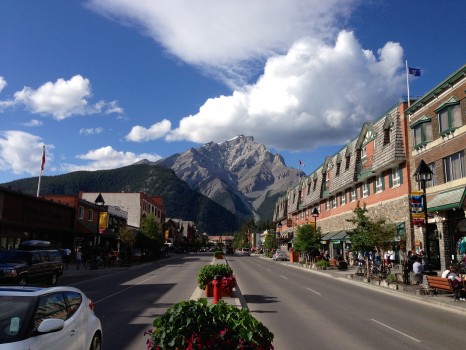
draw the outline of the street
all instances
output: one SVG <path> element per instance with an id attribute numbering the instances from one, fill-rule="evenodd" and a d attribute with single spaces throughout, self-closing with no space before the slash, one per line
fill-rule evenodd
<path id="1" fill-rule="evenodd" d="M 234 256 L 228 259 L 230 265 L 237 276 L 237 281 L 253 315 L 268 327 L 275 335 L 274 343 L 275 349 L 391 349 L 445 349 L 464 348 L 466 320 L 463 315 L 428 306 L 387 293 L 344 279 L 337 280 L 318 273 L 294 268 L 284 264 L 255 256 L 247 257 Z"/>
<path id="2" fill-rule="evenodd" d="M 201 255 L 177 256 L 172 259 L 149 263 L 112 273 L 104 273 L 100 270 L 92 272 L 88 270 L 79 273 L 63 276 L 59 283 L 74 286 L 84 291 L 95 303 L 95 313 L 101 319 L 104 336 L 104 349 L 127 350 L 141 350 L 147 348 L 144 332 L 151 328 L 153 320 L 164 313 L 171 305 L 183 300 L 189 300 L 196 287 L 196 274 L 201 267 L 211 262 L 212 255 Z"/>
<path id="3" fill-rule="evenodd" d="M 465 338 L 466 320 L 464 315 L 431 306 L 362 285 L 342 278 L 337 279 L 256 256 L 244 256 L 234 255 L 227 258 L 236 276 L 238 284 L 252 314 L 275 334 L 274 346 L 277 350 L 318 348 L 323 349 L 446 349 L 461 348 Z M 104 332 L 104 349 L 136 350 L 146 348 L 144 332 L 149 329 L 154 318 L 163 314 L 166 309 L 181 300 L 189 300 L 196 287 L 196 275 L 199 269 L 212 261 L 211 253 L 177 256 L 172 259 L 142 265 L 112 273 L 93 274 L 86 271 L 84 275 L 64 276 L 59 283 L 72 285 L 81 289 L 96 302 L 96 313 L 101 319 Z"/>

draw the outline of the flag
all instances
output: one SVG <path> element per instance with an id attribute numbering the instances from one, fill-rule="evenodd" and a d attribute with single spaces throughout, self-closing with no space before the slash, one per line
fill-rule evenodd
<path id="1" fill-rule="evenodd" d="M 409 67 L 408 69 L 408 73 L 415 76 L 421 76 L 421 69 L 417 68 Z"/>
<path id="2" fill-rule="evenodd" d="M 44 144 L 43 149 L 41 164 L 41 171 L 45 170 L 44 169 L 45 159 L 45 146 Z"/>
<path id="3" fill-rule="evenodd" d="M 303 162 L 300 160 L 299 161 L 299 166 L 303 166 L 304 167 L 305 166 Z"/>

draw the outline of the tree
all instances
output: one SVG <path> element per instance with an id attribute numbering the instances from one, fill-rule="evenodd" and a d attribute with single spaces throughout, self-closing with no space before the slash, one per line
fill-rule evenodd
<path id="1" fill-rule="evenodd" d="M 160 225 L 156 220 L 154 213 L 149 213 L 141 219 L 140 231 L 141 235 L 139 237 L 139 244 L 143 247 L 147 247 L 152 253 L 159 254 L 160 250 L 164 243 L 164 237 Z"/>
<path id="2" fill-rule="evenodd" d="M 268 233 L 265 238 L 264 242 L 263 243 L 264 252 L 267 254 L 277 248 L 277 243 L 275 238 L 273 234 L 269 233 Z M 270 257 L 269 254 L 268 256 Z"/>
<path id="3" fill-rule="evenodd" d="M 320 247 L 320 243 L 321 235 L 320 228 L 316 229 L 314 225 L 309 224 L 305 224 L 297 227 L 296 231 L 296 235 L 294 240 L 293 245 L 294 250 L 299 252 L 304 258 L 306 263 L 309 263 L 318 253 Z"/>
<path id="4" fill-rule="evenodd" d="M 355 215 L 353 219 L 348 219 L 347 221 L 351 222 L 357 226 L 353 230 L 349 232 L 349 235 L 352 245 L 353 252 L 368 252 L 377 249 L 382 254 L 383 251 L 390 249 L 396 236 L 396 225 L 387 222 L 386 218 L 381 217 L 373 219 L 369 218 L 367 214 L 368 212 L 365 203 L 361 209 L 358 201 L 356 208 L 353 211 Z"/>

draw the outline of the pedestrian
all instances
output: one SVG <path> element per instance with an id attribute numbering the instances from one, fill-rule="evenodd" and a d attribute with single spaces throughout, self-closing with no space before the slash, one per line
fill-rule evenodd
<path id="1" fill-rule="evenodd" d="M 422 283 L 423 279 L 423 265 L 421 264 L 421 260 L 419 257 L 415 257 L 414 260 L 413 267 L 412 265 L 413 271 L 413 278 L 410 280 L 412 280 L 414 284 L 418 285 Z"/>
<path id="2" fill-rule="evenodd" d="M 354 254 L 351 250 L 349 253 L 349 260 L 350 266 L 354 266 Z"/>
<path id="3" fill-rule="evenodd" d="M 76 269 L 79 270 L 82 263 L 82 254 L 81 249 L 78 249 L 76 252 L 75 258 L 76 264 Z"/>
<path id="4" fill-rule="evenodd" d="M 71 261 L 71 250 L 67 248 L 66 247 L 63 251 L 63 261 L 65 265 L 65 269 L 68 270 L 69 264 Z"/>
<path id="5" fill-rule="evenodd" d="M 396 252 L 394 250 L 390 250 L 389 252 L 389 256 L 391 267 L 392 268 L 396 267 L 395 266 L 396 258 Z"/>

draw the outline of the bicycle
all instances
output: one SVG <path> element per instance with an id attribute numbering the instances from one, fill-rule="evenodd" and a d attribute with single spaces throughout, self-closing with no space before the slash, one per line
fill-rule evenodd
<path id="1" fill-rule="evenodd" d="M 85 268 L 89 269 L 96 269 L 104 266 L 104 262 L 99 256 L 98 258 L 86 260 L 83 264 Z"/>

